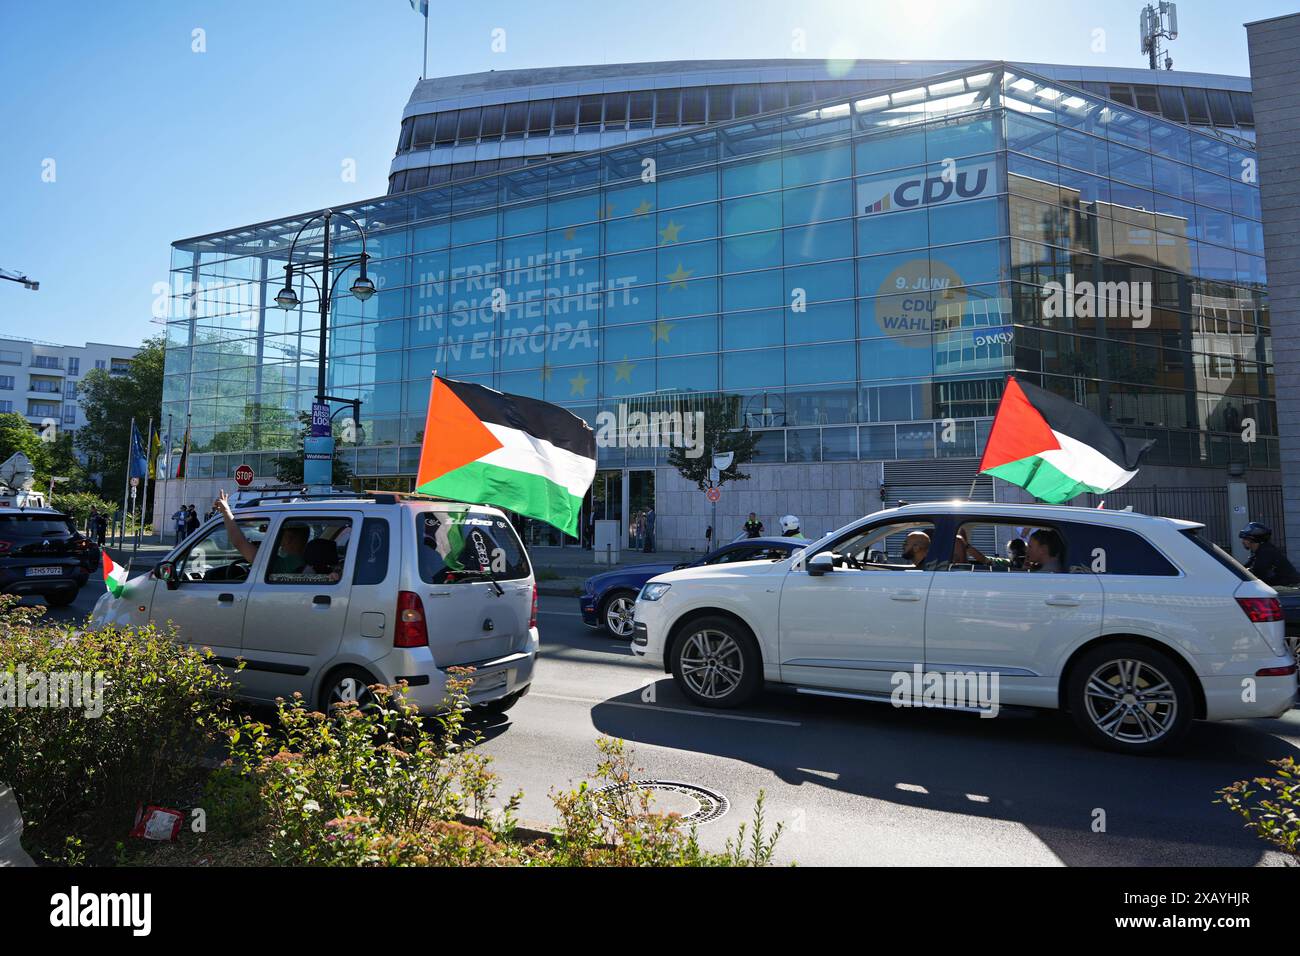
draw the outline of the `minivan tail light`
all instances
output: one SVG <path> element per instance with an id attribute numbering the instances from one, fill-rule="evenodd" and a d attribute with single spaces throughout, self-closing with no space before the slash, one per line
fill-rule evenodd
<path id="1" fill-rule="evenodd" d="M 538 588 L 535 582 L 532 591 L 532 596 L 530 617 L 528 626 L 531 628 L 537 627 L 538 617 Z"/>
<path id="2" fill-rule="evenodd" d="M 407 648 L 428 646 L 428 637 L 422 602 L 418 594 L 410 591 L 400 591 L 398 596 L 397 613 L 397 624 L 395 632 L 394 646 Z"/>
<path id="3" fill-rule="evenodd" d="M 1284 617 L 1282 606 L 1279 599 L 1275 597 L 1265 598 L 1252 598 L 1238 597 L 1237 601 L 1250 620 L 1255 623 L 1265 623 L 1283 621 Z"/>

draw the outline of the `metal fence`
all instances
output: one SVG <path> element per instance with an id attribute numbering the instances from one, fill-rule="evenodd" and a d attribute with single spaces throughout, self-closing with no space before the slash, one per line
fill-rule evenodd
<path id="1" fill-rule="evenodd" d="M 1229 551 L 1237 533 L 1247 520 L 1243 517 L 1238 526 L 1231 526 L 1226 486 L 1178 488 L 1143 488 L 1125 487 L 1103 495 L 1086 494 L 1075 499 L 1072 504 L 1096 507 L 1103 499 L 1108 510 L 1119 510 L 1131 505 L 1136 512 L 1204 523 L 1210 539 Z M 1248 520 L 1262 522 L 1274 530 L 1274 542 L 1282 548 L 1286 547 L 1283 519 L 1282 490 L 1280 486 L 1248 486 Z"/>

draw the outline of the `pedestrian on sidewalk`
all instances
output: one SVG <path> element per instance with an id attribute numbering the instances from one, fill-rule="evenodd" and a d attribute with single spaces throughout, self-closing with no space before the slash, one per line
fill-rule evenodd
<path id="1" fill-rule="evenodd" d="M 178 544 L 185 535 L 188 513 L 185 506 L 181 505 L 171 516 L 174 524 L 175 542 Z"/>
<path id="2" fill-rule="evenodd" d="M 644 538 L 645 542 L 644 549 L 645 553 L 652 553 L 656 550 L 655 543 L 655 526 L 656 514 L 653 505 L 644 513 Z"/>
<path id="3" fill-rule="evenodd" d="M 195 506 L 191 504 L 187 506 L 187 512 L 185 530 L 186 536 L 198 530 L 200 523 L 196 511 Z"/>
<path id="4" fill-rule="evenodd" d="M 756 513 L 751 511 L 748 518 L 743 527 L 746 538 L 758 538 L 763 534 L 764 526 L 762 522 L 756 517 Z"/>
<path id="5" fill-rule="evenodd" d="M 103 513 L 96 510 L 93 514 L 91 522 L 93 532 L 97 545 L 102 548 L 104 546 L 108 524 L 107 519 Z"/>

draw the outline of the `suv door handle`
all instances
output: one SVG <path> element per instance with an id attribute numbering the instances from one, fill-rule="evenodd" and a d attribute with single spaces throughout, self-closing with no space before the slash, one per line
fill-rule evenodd
<path id="1" fill-rule="evenodd" d="M 313 605 L 329 607 L 331 603 L 331 597 L 328 595 L 315 595 L 312 600 Z"/>
<path id="2" fill-rule="evenodd" d="M 233 593 L 220 593 L 217 598 L 218 603 L 233 604 L 235 599 Z"/>
<path id="3" fill-rule="evenodd" d="M 1079 599 L 1071 597 L 1067 595 L 1054 595 L 1044 600 L 1046 604 L 1050 606 L 1069 607 L 1075 607 L 1080 606 L 1081 602 Z"/>
<path id="4" fill-rule="evenodd" d="M 922 598 L 917 591 L 899 591 L 895 592 L 890 595 L 891 600 L 907 602 L 914 602 L 918 601 Z"/>

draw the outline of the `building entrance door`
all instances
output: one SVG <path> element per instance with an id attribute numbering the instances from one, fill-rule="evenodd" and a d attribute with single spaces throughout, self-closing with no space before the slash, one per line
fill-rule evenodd
<path id="1" fill-rule="evenodd" d="M 655 472 L 651 469 L 628 470 L 628 488 L 629 522 L 628 547 L 637 550 L 654 551 L 655 546 L 657 514 L 653 514 L 655 503 Z"/>

